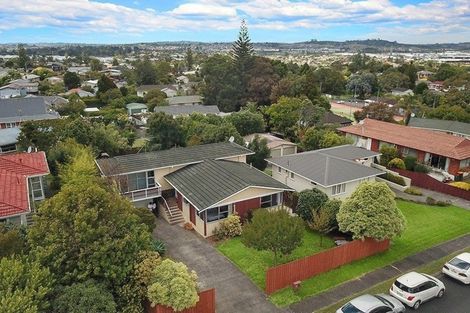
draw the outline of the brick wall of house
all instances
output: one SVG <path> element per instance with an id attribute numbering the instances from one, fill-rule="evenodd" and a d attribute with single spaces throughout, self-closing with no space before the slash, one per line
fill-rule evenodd
<path id="1" fill-rule="evenodd" d="M 379 152 L 380 148 L 379 150 L 379 141 L 375 139 L 371 139 L 371 151 L 378 152 Z"/>
<path id="2" fill-rule="evenodd" d="M 451 175 L 456 175 L 458 172 L 460 168 L 460 161 L 455 159 L 450 159 L 449 167 L 448 169 L 448 173 L 453 174 Z"/>
<path id="3" fill-rule="evenodd" d="M 249 211 L 260 207 L 260 198 L 255 198 L 251 199 L 238 202 L 235 205 L 235 209 L 234 209 L 242 219 L 243 219 L 247 217 Z"/>

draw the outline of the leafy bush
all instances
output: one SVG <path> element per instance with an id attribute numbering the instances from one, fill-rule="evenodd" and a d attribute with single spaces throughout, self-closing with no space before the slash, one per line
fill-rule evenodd
<path id="1" fill-rule="evenodd" d="M 413 170 L 416 172 L 425 173 L 429 173 L 430 171 L 429 167 L 424 164 L 420 163 L 416 163 L 414 166 Z"/>
<path id="2" fill-rule="evenodd" d="M 432 197 L 428 196 L 426 199 L 426 204 L 430 205 L 434 205 L 436 204 L 436 200 Z"/>
<path id="3" fill-rule="evenodd" d="M 399 158 L 394 158 L 388 163 L 388 167 L 391 168 L 404 169 L 406 168 L 405 164 L 403 160 Z"/>
<path id="4" fill-rule="evenodd" d="M 331 229 L 337 229 L 338 227 L 336 216 L 338 213 L 340 209 L 342 202 L 341 200 L 337 199 L 329 199 L 325 204 L 320 210 L 325 211 L 329 213 L 330 220 L 329 224 Z"/>
<path id="5" fill-rule="evenodd" d="M 24 226 L 22 226 L 10 223 L 0 224 L 0 258 L 8 256 L 15 254 L 20 255 L 24 253 L 27 247 L 26 242 L 26 230 Z"/>
<path id="6" fill-rule="evenodd" d="M 391 160 L 399 157 L 399 154 L 397 148 L 393 146 L 387 145 L 385 145 L 380 148 L 381 157 L 380 155 L 380 164 L 386 167 Z"/>
<path id="7" fill-rule="evenodd" d="M 417 160 L 416 157 L 411 156 L 407 156 L 403 159 L 405 166 L 406 170 L 413 171 Z"/>
<path id="8" fill-rule="evenodd" d="M 154 214 L 146 208 L 142 208 L 134 207 L 131 212 L 139 217 L 139 221 L 147 226 L 149 231 L 152 232 L 153 230 L 156 226 L 156 219 Z"/>
<path id="9" fill-rule="evenodd" d="M 452 204 L 451 201 L 447 200 L 445 201 L 440 200 L 436 201 L 435 205 L 443 207 L 448 206 L 450 206 Z"/>
<path id="10" fill-rule="evenodd" d="M 328 196 L 323 192 L 317 189 L 313 188 L 314 189 L 301 191 L 299 194 L 297 207 L 296 212 L 303 220 L 308 222 L 312 220 L 313 216 L 312 214 L 312 210 L 319 210 L 328 200 Z"/>
<path id="11" fill-rule="evenodd" d="M 405 188 L 404 192 L 411 195 L 422 196 L 422 192 L 418 188 L 412 187 L 410 187 L 406 189 Z"/>
<path id="12" fill-rule="evenodd" d="M 468 191 L 470 191 L 470 183 L 464 182 L 451 182 L 453 183 L 449 183 L 449 185 L 462 189 Z"/>
<path id="13" fill-rule="evenodd" d="M 397 184 L 402 186 L 406 186 L 406 184 L 404 178 L 400 176 L 395 175 L 391 173 L 388 172 L 384 174 L 380 176 L 380 177 L 389 181 Z"/>
<path id="14" fill-rule="evenodd" d="M 154 239 L 152 243 L 153 249 L 154 251 L 158 252 L 159 255 L 162 256 L 164 255 L 166 251 L 166 247 L 163 241 L 156 239 Z"/>
<path id="15" fill-rule="evenodd" d="M 233 214 L 227 218 L 219 223 L 219 226 L 214 230 L 214 234 L 218 240 L 222 240 L 222 239 L 240 236 L 242 232 L 242 227 L 239 215 Z"/>

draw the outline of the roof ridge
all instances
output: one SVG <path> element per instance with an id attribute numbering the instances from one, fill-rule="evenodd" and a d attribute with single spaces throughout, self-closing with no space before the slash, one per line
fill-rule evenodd
<path id="1" fill-rule="evenodd" d="M 26 164 L 16 162 L 8 159 L 3 156 L 0 156 L 0 160 L 1 159 L 10 163 L 12 163 L 18 165 L 22 165 L 20 166 L 25 167 L 36 171 L 40 170 L 40 169 L 33 167 L 29 165 L 24 165 Z M 5 169 L 6 171 L 11 172 L 12 172 L 18 175 L 22 175 L 26 177 L 29 175 L 20 174 L 22 173 L 17 173 L 13 171 Z"/>

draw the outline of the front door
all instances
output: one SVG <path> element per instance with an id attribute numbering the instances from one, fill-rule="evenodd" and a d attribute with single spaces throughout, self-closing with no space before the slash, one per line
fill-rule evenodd
<path id="1" fill-rule="evenodd" d="M 196 225 L 195 214 L 195 209 L 191 204 L 190 207 L 190 218 L 191 224 L 192 222 L 195 226 Z"/>

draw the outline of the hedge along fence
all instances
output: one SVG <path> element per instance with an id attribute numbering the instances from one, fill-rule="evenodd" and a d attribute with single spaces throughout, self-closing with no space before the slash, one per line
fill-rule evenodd
<path id="1" fill-rule="evenodd" d="M 291 285 L 295 282 L 304 280 L 357 260 L 386 251 L 389 247 L 389 240 L 379 241 L 368 238 L 363 241 L 357 240 L 351 242 L 310 256 L 277 266 L 269 268 L 266 273 L 266 286 L 265 290 L 268 295 L 278 290 Z"/>
<path id="2" fill-rule="evenodd" d="M 215 313 L 215 288 L 209 289 L 198 293 L 199 297 L 199 300 L 195 306 L 189 309 L 184 310 L 179 313 Z M 149 304 L 147 304 L 147 308 L 146 313 L 175 313 L 174 309 L 161 305 L 157 305 L 153 307 Z"/>
<path id="3" fill-rule="evenodd" d="M 413 172 L 406 170 L 399 170 L 395 170 L 401 174 L 399 175 L 405 176 L 411 179 L 412 185 L 446 194 L 457 197 L 467 200 L 470 200 L 470 192 L 441 182 L 424 173 Z"/>

